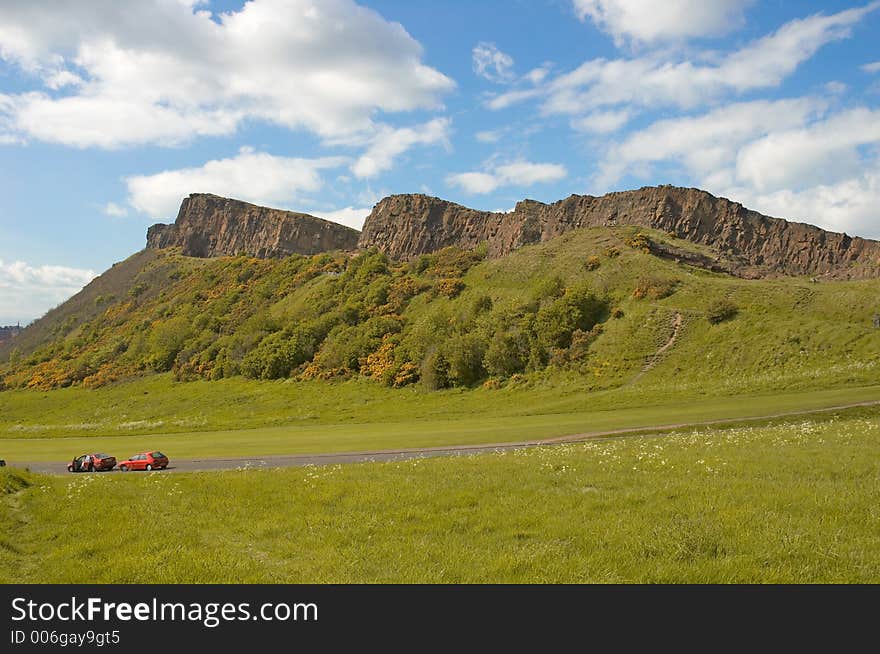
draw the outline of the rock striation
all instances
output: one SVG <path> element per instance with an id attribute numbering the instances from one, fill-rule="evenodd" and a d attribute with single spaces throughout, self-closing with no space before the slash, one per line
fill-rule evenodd
<path id="1" fill-rule="evenodd" d="M 512 212 L 502 213 L 478 211 L 441 199 L 418 194 L 390 196 L 380 201 L 368 217 L 358 243 L 361 248 L 375 247 L 396 259 L 408 259 L 449 246 L 472 248 L 485 240 L 490 257 L 500 257 L 524 245 L 539 243 L 578 228 L 602 226 L 631 225 L 660 230 L 694 243 L 707 246 L 736 264 L 731 272 L 748 278 L 771 275 L 808 275 L 839 279 L 880 277 L 880 242 L 826 231 L 814 226 L 765 216 L 724 198 L 719 198 L 699 189 L 660 186 L 607 194 L 600 197 L 575 195 L 551 204 L 528 200 L 520 201 Z"/>
<path id="2" fill-rule="evenodd" d="M 193 194 L 183 200 L 175 224 L 159 224 L 151 226 L 147 233 L 147 248 L 180 247 L 184 255 L 196 257 L 210 257 L 246 254 L 262 258 L 280 257 L 295 254 L 309 255 L 334 250 L 356 250 L 359 234 L 356 230 L 306 214 L 268 208 L 209 194 Z"/>

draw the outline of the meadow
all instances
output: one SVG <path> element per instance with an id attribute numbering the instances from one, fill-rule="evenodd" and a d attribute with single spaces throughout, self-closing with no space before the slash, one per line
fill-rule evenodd
<path id="1" fill-rule="evenodd" d="M 150 395 L 132 392 L 132 383 L 99 390 L 71 389 L 41 393 L 27 391 L 0 393 L 0 457 L 12 462 L 66 461 L 86 451 L 105 451 L 122 458 L 146 449 L 160 449 L 174 459 L 356 451 L 528 441 L 622 429 L 656 430 L 664 426 L 723 421 L 732 423 L 767 416 L 815 411 L 849 404 L 880 401 L 880 386 L 852 387 L 808 391 L 679 398 L 657 391 L 654 397 L 642 387 L 638 393 L 574 393 L 558 386 L 425 393 L 417 390 L 390 390 L 363 380 L 285 384 L 236 380 L 182 384 L 154 378 L 148 380 Z"/>
<path id="2" fill-rule="evenodd" d="M 880 412 L 865 408 L 832 415 L 783 421 L 771 426 L 689 430 L 656 437 L 631 437 L 469 456 L 399 462 L 260 471 L 243 469 L 221 473 L 43 476 L 9 468 L 0 470 L 0 581 L 7 583 L 41 582 L 258 582 L 440 582 L 683 582 L 878 583 L 880 570 Z"/>

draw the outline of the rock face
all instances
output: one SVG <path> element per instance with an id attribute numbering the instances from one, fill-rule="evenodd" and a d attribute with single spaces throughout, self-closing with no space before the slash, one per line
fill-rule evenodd
<path id="1" fill-rule="evenodd" d="M 258 206 L 209 194 L 194 194 L 183 200 L 176 222 L 170 225 L 160 224 L 151 226 L 147 233 L 147 248 L 181 247 L 183 255 L 198 257 L 210 257 L 247 254 L 262 258 L 279 257 L 294 254 L 309 255 L 327 251 L 356 249 L 359 233 L 353 229 L 309 215 Z"/>
<path id="2" fill-rule="evenodd" d="M 487 241 L 489 257 L 500 257 L 523 245 L 542 242 L 574 229 L 594 226 L 635 225 L 664 231 L 691 242 L 708 246 L 737 263 L 733 272 L 749 278 L 777 274 L 822 276 L 827 278 L 852 279 L 880 276 L 880 242 L 825 231 L 813 226 L 770 217 L 745 209 L 742 205 L 697 189 L 662 186 L 608 194 L 600 197 L 574 195 L 549 205 L 528 199 L 518 203 L 511 213 L 495 213 L 472 210 L 457 204 L 424 195 L 396 195 L 380 200 L 367 219 L 358 244 L 361 248 L 376 247 L 393 258 L 408 259 L 452 245 L 470 249 L 483 241 Z"/>

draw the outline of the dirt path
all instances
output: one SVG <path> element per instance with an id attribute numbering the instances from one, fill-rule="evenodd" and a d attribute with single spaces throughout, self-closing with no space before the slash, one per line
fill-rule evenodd
<path id="1" fill-rule="evenodd" d="M 655 436 L 669 431 L 734 423 L 758 422 L 779 418 L 811 415 L 862 407 L 880 406 L 880 400 L 835 406 L 818 409 L 800 410 L 740 418 L 730 418 L 696 422 L 659 425 L 580 433 L 538 440 L 502 443 L 418 448 L 405 448 L 389 450 L 285 455 L 257 457 L 234 457 L 173 460 L 167 472 L 195 472 L 225 470 L 264 469 L 374 462 L 384 462 L 443 456 L 461 456 L 567 443 L 574 443 L 630 435 Z M 66 474 L 66 462 L 41 462 L 37 463 L 18 463 L 18 467 L 26 467 L 35 472 L 55 474 Z M 110 473 L 85 473 L 90 474 L 122 474 L 137 475 L 142 473 L 133 472 L 123 473 L 115 470 Z"/>
<path id="2" fill-rule="evenodd" d="M 676 312 L 673 318 L 672 325 L 672 332 L 669 338 L 646 362 L 640 372 L 629 382 L 630 386 L 638 381 L 660 361 L 664 353 L 670 349 L 675 343 L 681 329 L 683 322 L 682 313 Z"/>

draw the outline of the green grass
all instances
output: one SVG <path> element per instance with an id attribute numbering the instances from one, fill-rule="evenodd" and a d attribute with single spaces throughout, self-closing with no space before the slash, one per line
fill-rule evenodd
<path id="1" fill-rule="evenodd" d="M 827 408 L 861 402 L 880 401 L 880 386 L 776 394 L 696 399 L 685 402 L 640 406 L 619 406 L 601 410 L 601 403 L 590 401 L 596 408 L 571 411 L 571 404 L 545 405 L 525 392 L 483 391 L 456 394 L 461 404 L 455 409 L 453 399 L 443 405 L 444 394 L 422 394 L 429 400 L 401 405 L 391 402 L 356 410 L 345 416 L 328 412 L 326 419 L 346 417 L 346 422 L 325 423 L 316 418 L 287 426 L 162 433 L 171 426 L 147 421 L 132 424 L 129 435 L 100 436 L 99 425 L 73 425 L 66 429 L 55 425 L 13 425 L 0 432 L 0 452 L 9 462 L 65 461 L 84 451 L 108 451 L 120 458 L 144 449 L 160 449 L 173 458 L 191 458 L 372 450 L 523 441 L 582 433 L 724 420 L 734 422 L 742 419 Z M 107 432 L 125 433 L 126 427 L 105 425 Z M 291 405 L 301 410 L 301 404 L 291 400 Z M 152 426 L 156 433 L 143 432 Z M 240 406 L 232 397 L 226 400 Z M 356 389 L 365 384 L 351 384 Z"/>
<path id="2" fill-rule="evenodd" d="M 845 417 L 791 421 L 771 427 L 695 431 L 654 438 L 627 438 L 475 456 L 319 468 L 170 475 L 166 473 L 61 477 L 40 476 L 6 468 L 0 474 L 0 582 L 81 582 L 83 568 L 97 582 L 441 582 L 782 582 L 880 582 L 880 416 L 876 410 Z"/>

